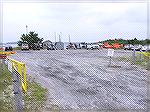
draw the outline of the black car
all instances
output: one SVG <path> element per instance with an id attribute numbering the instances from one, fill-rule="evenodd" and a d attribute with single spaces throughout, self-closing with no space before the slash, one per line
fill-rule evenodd
<path id="1" fill-rule="evenodd" d="M 5 49 L 5 51 L 13 51 L 13 48 L 10 46 L 6 46 Z"/>
<path id="2" fill-rule="evenodd" d="M 33 43 L 33 48 L 32 46 L 33 50 L 40 50 L 40 44 L 35 43 L 34 45 Z"/>
<path id="3" fill-rule="evenodd" d="M 54 45 L 52 44 L 47 46 L 47 50 L 55 50 L 56 49 Z"/>

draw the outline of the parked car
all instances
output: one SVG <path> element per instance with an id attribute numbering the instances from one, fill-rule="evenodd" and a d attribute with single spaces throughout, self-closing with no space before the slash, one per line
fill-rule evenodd
<path id="1" fill-rule="evenodd" d="M 51 44 L 47 46 L 47 50 L 56 50 L 55 46 L 52 44 Z"/>
<path id="2" fill-rule="evenodd" d="M 43 45 L 44 44 L 40 43 L 40 49 L 43 49 Z"/>
<path id="3" fill-rule="evenodd" d="M 29 50 L 29 45 L 25 43 L 23 43 L 21 47 L 21 50 Z"/>
<path id="4" fill-rule="evenodd" d="M 94 43 L 90 43 L 92 44 L 87 44 L 87 51 L 89 49 L 93 50 L 94 49 L 99 49 L 99 45 Z"/>
<path id="5" fill-rule="evenodd" d="M 6 48 L 4 46 L 0 46 L 0 51 L 2 51 Z"/>
<path id="6" fill-rule="evenodd" d="M 0 50 L 3 50 L 2 46 L 1 48 L 0 46 Z"/>
<path id="7" fill-rule="evenodd" d="M 89 49 L 91 49 L 91 43 L 87 43 L 86 46 L 87 51 Z"/>
<path id="8" fill-rule="evenodd" d="M 82 41 L 79 45 L 81 49 L 86 49 L 87 47 L 87 43 L 83 42 Z"/>
<path id="9" fill-rule="evenodd" d="M 124 50 L 131 50 L 135 47 L 133 45 L 129 44 L 124 46 Z"/>
<path id="10" fill-rule="evenodd" d="M 133 50 L 135 49 L 136 51 L 140 51 L 142 47 L 142 45 L 133 45 L 135 46 L 130 49 Z"/>
<path id="11" fill-rule="evenodd" d="M 67 47 L 66 45 L 66 49 L 76 49 L 77 48 L 75 44 L 70 42 L 68 45 Z"/>
<path id="12" fill-rule="evenodd" d="M 125 45 L 124 48 L 124 50 L 128 50 L 129 48 L 129 46 Z"/>
<path id="13" fill-rule="evenodd" d="M 13 51 L 13 50 L 12 46 L 6 46 L 5 49 L 5 51 Z"/>
<path id="14" fill-rule="evenodd" d="M 147 51 L 150 51 L 150 45 L 147 46 Z"/>
<path id="15" fill-rule="evenodd" d="M 75 43 L 76 50 L 77 49 L 81 49 L 80 44 L 81 43 Z"/>
<path id="16" fill-rule="evenodd" d="M 36 43 L 34 43 L 32 47 L 33 50 L 40 50 L 40 44 Z"/>
<path id="17" fill-rule="evenodd" d="M 146 51 L 148 47 L 144 45 L 145 46 L 142 46 L 141 50 L 144 51 Z"/>

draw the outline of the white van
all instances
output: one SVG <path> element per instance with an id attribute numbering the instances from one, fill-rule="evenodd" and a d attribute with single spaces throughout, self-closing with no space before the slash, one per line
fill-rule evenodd
<path id="1" fill-rule="evenodd" d="M 23 43 L 21 47 L 21 50 L 29 50 L 29 45 L 25 43 Z"/>

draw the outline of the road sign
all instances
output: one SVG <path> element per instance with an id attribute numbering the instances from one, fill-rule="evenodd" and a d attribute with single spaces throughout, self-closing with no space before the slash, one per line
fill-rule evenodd
<path id="1" fill-rule="evenodd" d="M 114 49 L 108 49 L 108 54 L 107 55 L 111 57 L 114 55 Z"/>

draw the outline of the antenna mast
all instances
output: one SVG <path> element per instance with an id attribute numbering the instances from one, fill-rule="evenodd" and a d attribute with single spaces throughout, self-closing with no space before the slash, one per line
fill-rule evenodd
<path id="1" fill-rule="evenodd" d="M 69 37 L 69 44 L 71 42 L 70 38 L 70 34 L 68 35 Z"/>

